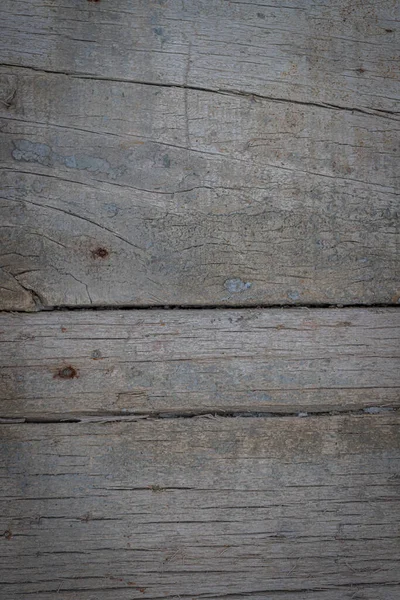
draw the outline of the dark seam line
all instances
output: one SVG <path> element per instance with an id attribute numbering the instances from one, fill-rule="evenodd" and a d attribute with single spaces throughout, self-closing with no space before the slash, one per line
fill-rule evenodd
<path id="1" fill-rule="evenodd" d="M 322 411 L 294 411 L 288 412 L 228 410 L 230 411 L 219 410 L 211 411 L 184 411 L 144 413 L 138 412 L 129 416 L 125 415 L 111 414 L 98 416 L 66 417 L 62 418 L 28 417 L 14 418 L 0 417 L 0 423 L 4 425 L 33 424 L 96 423 L 120 422 L 151 421 L 204 418 L 206 419 L 219 418 L 254 418 L 263 419 L 292 418 L 301 419 L 340 416 L 359 415 L 367 415 L 373 417 L 377 415 L 400 412 L 400 407 L 395 407 L 386 406 L 382 407 L 369 407 L 361 409 L 357 409 Z"/>
<path id="2" fill-rule="evenodd" d="M 32 314 L 39 312 L 66 311 L 92 311 L 145 310 L 222 310 L 235 310 L 278 309 L 292 310 L 299 309 L 349 309 L 400 308 L 399 303 L 322 303 L 274 304 L 242 304 L 238 303 L 224 304 L 205 304 L 201 305 L 189 304 L 129 304 L 97 305 L 57 305 L 47 306 L 38 304 L 36 310 L 10 309 L 0 309 L 0 313 L 13 313 Z M 27 288 L 23 288 L 32 293 L 33 291 Z"/>

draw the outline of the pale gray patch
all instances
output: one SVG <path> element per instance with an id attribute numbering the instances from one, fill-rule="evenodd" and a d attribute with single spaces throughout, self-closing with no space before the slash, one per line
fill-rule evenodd
<path id="1" fill-rule="evenodd" d="M 107 203 L 103 205 L 106 213 L 109 217 L 113 217 L 117 215 L 119 211 L 119 207 L 114 203 Z"/>
<path id="2" fill-rule="evenodd" d="M 300 297 L 300 293 L 297 291 L 291 291 L 287 293 L 287 295 L 290 299 L 294 301 L 299 299 Z"/>
<path id="3" fill-rule="evenodd" d="M 369 414 L 378 414 L 384 412 L 390 412 L 394 410 L 392 407 L 386 407 L 382 406 L 384 407 L 368 407 L 363 409 L 363 412 Z"/>
<path id="4" fill-rule="evenodd" d="M 234 279 L 229 279 L 225 281 L 224 286 L 227 291 L 231 293 L 240 293 L 245 291 L 251 288 L 252 284 L 251 282 L 245 282 L 243 281 L 239 278 L 232 278 Z"/>
<path id="5" fill-rule="evenodd" d="M 34 142 L 27 140 L 14 140 L 14 149 L 12 153 L 13 158 L 18 161 L 38 163 L 49 167 L 60 164 L 72 169 L 83 170 L 95 173 L 102 173 L 114 179 L 125 171 L 125 167 L 112 168 L 107 160 L 83 154 L 64 156 L 55 152 L 46 144 Z"/>

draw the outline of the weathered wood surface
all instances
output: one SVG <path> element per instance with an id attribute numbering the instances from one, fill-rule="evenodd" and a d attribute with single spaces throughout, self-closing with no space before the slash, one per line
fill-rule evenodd
<path id="1" fill-rule="evenodd" d="M 0 315 L 0 352 L 1 358 L 0 417 L 40 418 L 143 414 L 251 411 L 290 413 L 371 409 L 400 406 L 400 313 L 395 309 L 354 309 L 193 310 L 79 311 L 8 315 Z"/>
<path id="2" fill-rule="evenodd" d="M 1 200 L 2 243 L 0 309 L 32 310 L 39 306 L 92 305 L 233 305 L 398 303 L 398 265 L 398 85 L 395 70 L 396 4 L 390 0 L 377 3 L 331 2 L 326 5 L 297 1 L 288 5 L 216 1 L 184 2 L 87 2 L 3 2 L 3 64 L 0 73 L 1 154 L 3 190 Z"/>
<path id="3" fill-rule="evenodd" d="M 71 77 L 2 69 L 0 77 L 3 99 L 13 95 L 10 107 L 2 104 L 2 200 L 2 283 L 0 307 L 7 309 L 33 309 L 37 298 L 42 305 L 267 304 L 334 303 L 397 303 L 399 296 L 397 161 L 398 131 L 390 119 L 354 113 L 197 91 L 77 79 Z"/>
<path id="4" fill-rule="evenodd" d="M 348 108 L 382 111 L 398 111 L 398 50 L 396 39 L 400 17 L 399 5 L 396 0 L 365 1 L 339 0 L 318 2 L 311 0 L 297 0 L 284 3 L 279 0 L 251 0 L 247 2 L 228 2 L 224 0 L 156 0 L 102 0 L 98 3 L 74 0 L 43 2 L 39 0 L 2 0 L 3 28 L 1 52 L 5 63 L 77 75 L 172 85 L 192 86 L 216 90 L 230 89 L 291 100 L 344 106 Z"/>
<path id="5" fill-rule="evenodd" d="M 395 42 L 399 19 L 398 2 L 312 1 L 137 0 L 62 0 L 3 0 L 0 45 L 0 228 L 0 309 L 29 311 L 54 307 L 185 305 L 397 304 L 400 300 L 398 239 L 398 54 Z M 10 600 L 121 600 L 148 599 L 225 600 L 250 597 L 254 600 L 399 600 L 399 556 L 400 407 L 399 314 L 394 308 L 345 309 L 63 311 L 0 315 L 0 596 Z"/>
<path id="6" fill-rule="evenodd" d="M 399 525 L 400 432 L 398 415 L 348 416 L 250 419 L 228 418 L 150 421 L 137 423 L 17 425 L 1 425 L 2 453 L 1 529 L 5 534 L 0 538 L 2 597 L 9 599 L 126 600 L 141 598 L 229 599 L 233 598 L 317 600 L 396 600 L 400 594 L 398 529 Z"/>

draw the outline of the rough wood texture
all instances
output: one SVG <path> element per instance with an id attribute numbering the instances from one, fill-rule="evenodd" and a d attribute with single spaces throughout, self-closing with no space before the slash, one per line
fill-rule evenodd
<path id="1" fill-rule="evenodd" d="M 224 411 L 311 412 L 399 406 L 400 374 L 400 312 L 394 309 L 274 309 L 266 310 L 82 311 L 42 313 L 31 315 L 1 315 L 0 320 L 1 377 L 0 390 L 0 417 L 50 418 L 63 416 L 152 414 L 170 412 L 186 413 Z"/>
<path id="2" fill-rule="evenodd" d="M 283 6 L 273 2 L 161 2 L 103 1 L 94 3 L 66 0 L 63 4 L 4 0 L 3 45 L 4 66 L 0 70 L 1 152 L 3 191 L 1 199 L 2 231 L 0 309 L 32 310 L 39 306 L 92 305 L 191 305 L 356 304 L 397 303 L 400 298 L 398 248 L 398 86 L 395 66 L 396 5 L 392 2 L 301 2 Z"/>
<path id="3" fill-rule="evenodd" d="M 250 598 L 261 600 L 396 600 L 400 595 L 398 530 L 399 524 L 400 430 L 397 416 L 364 416 L 252 419 L 219 418 L 106 424 L 62 424 L 1 426 L 3 452 L 2 473 L 1 527 L 5 534 L 0 539 L 2 595 L 7 599 L 65 600 L 200 599 Z"/>
<path id="4" fill-rule="evenodd" d="M 28 311 L 57 307 L 186 305 L 219 306 L 366 304 L 398 304 L 400 298 L 398 241 L 398 69 L 395 41 L 399 19 L 398 3 L 391 1 L 238 0 L 1 0 L 0 151 L 1 190 L 0 309 Z M 8 600 L 182 600 L 399 600 L 400 369 L 399 364 L 400 314 L 393 309 L 272 309 L 266 310 L 200 310 L 61 311 L 0 315 L 0 595 Z"/>
<path id="5" fill-rule="evenodd" d="M 171 85 L 192 86 L 217 90 L 230 89 L 292 100 L 344 106 L 350 108 L 383 111 L 397 111 L 398 53 L 396 38 L 400 14 L 397 0 L 338 0 L 318 2 L 311 0 L 297 0 L 284 3 L 280 0 L 252 0 L 245 2 L 218 0 L 156 0 L 102 0 L 98 3 L 74 0 L 44 3 L 40 0 L 1 0 L 4 17 L 1 53 L 6 63 L 59 72 Z"/>

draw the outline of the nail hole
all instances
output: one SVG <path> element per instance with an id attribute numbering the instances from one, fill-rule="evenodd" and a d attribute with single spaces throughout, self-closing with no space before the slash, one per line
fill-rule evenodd
<path id="1" fill-rule="evenodd" d="M 56 375 L 53 377 L 57 378 L 66 379 L 70 379 L 78 377 L 78 373 L 76 369 L 71 366 L 67 366 L 60 369 Z"/>
<path id="2" fill-rule="evenodd" d="M 94 258 L 102 258 L 102 259 L 106 258 L 109 254 L 109 253 L 107 249 L 102 247 L 99 247 L 91 252 Z"/>

